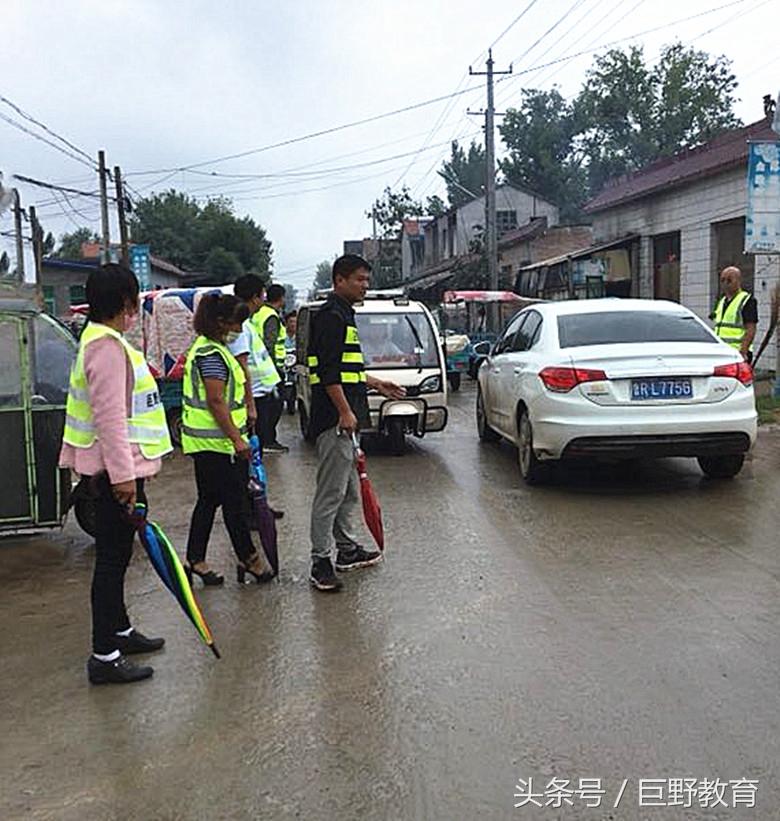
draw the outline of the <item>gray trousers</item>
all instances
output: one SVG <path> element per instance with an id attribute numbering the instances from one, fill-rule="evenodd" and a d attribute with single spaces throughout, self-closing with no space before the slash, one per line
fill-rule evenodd
<path id="1" fill-rule="evenodd" d="M 311 512 L 311 527 L 312 557 L 331 557 L 334 540 L 338 549 L 350 549 L 359 544 L 358 539 L 360 501 L 359 482 L 350 435 L 343 433 L 339 436 L 335 427 L 322 432 L 316 441 L 319 462 L 316 489 Z"/>

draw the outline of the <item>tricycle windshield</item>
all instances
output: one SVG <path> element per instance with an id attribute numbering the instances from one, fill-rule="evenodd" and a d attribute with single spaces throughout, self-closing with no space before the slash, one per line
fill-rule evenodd
<path id="1" fill-rule="evenodd" d="M 427 368 L 439 366 L 439 351 L 437 338 L 426 315 L 420 312 L 408 313 L 395 312 L 391 313 L 359 313 L 357 315 L 357 325 L 366 368 L 382 369 L 403 368 Z"/>

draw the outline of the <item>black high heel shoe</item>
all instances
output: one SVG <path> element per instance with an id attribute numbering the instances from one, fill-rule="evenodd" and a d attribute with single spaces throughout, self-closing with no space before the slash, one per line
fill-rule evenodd
<path id="1" fill-rule="evenodd" d="M 205 572 L 199 571 L 195 569 L 188 564 L 184 564 L 185 573 L 190 584 L 192 587 L 193 575 L 194 575 L 199 577 L 205 586 L 220 586 L 224 584 L 224 577 L 210 569 Z"/>
<path id="2" fill-rule="evenodd" d="M 270 582 L 275 576 L 272 572 L 266 571 L 260 573 L 251 568 L 257 565 L 259 557 L 256 553 L 250 557 L 248 563 L 239 563 L 237 566 L 237 580 L 239 584 L 246 584 L 246 575 L 248 574 L 252 576 L 257 584 L 262 584 Z"/>

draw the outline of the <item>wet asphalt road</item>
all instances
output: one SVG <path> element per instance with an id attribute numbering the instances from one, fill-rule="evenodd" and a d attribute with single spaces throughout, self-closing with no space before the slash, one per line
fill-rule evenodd
<path id="1" fill-rule="evenodd" d="M 0 542 L 0 773 L 0 818 L 85 819 L 499 819 L 780 818 L 780 559 L 777 554 L 779 433 L 763 430 L 755 457 L 734 483 L 705 482 L 693 461 L 673 460 L 635 470 L 601 468 L 560 471 L 551 488 L 522 487 L 513 448 L 478 444 L 473 423 L 473 384 L 452 399 L 449 430 L 416 443 L 402 459 L 373 453 L 368 464 L 383 503 L 389 544 L 384 565 L 348 576 L 340 596 L 316 595 L 307 584 L 307 517 L 316 459 L 288 418 L 283 428 L 292 453 L 268 459 L 273 502 L 288 511 L 280 530 L 284 568 L 279 585 L 238 588 L 224 530 L 218 523 L 209 554 L 213 564 L 228 575 L 225 588 L 197 592 L 224 656 L 219 663 L 202 647 L 138 549 L 128 575 L 128 599 L 134 623 L 148 634 L 167 636 L 167 649 L 153 658 L 155 678 L 133 687 L 89 688 L 83 675 L 89 636 L 90 542 L 71 521 L 62 533 Z M 756 810 L 638 808 L 638 778 L 744 778 L 759 779 Z M 178 455 L 149 490 L 154 515 L 183 551 L 194 488 L 189 462 Z M 532 777 L 538 793 L 553 779 L 601 778 L 607 793 L 600 808 L 589 809 L 575 797 L 574 806 L 513 809 L 516 781 Z M 618 809 L 611 809 L 624 779 L 629 781 Z"/>

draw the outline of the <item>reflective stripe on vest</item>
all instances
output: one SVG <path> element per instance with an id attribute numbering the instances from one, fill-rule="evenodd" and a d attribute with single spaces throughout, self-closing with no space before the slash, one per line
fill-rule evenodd
<path id="1" fill-rule="evenodd" d="M 124 349 L 133 371 L 133 387 L 131 397 L 131 408 L 127 423 L 128 442 L 138 445 L 145 459 L 158 458 L 172 451 L 171 443 L 164 408 L 160 399 L 158 387 L 142 354 L 130 345 L 119 332 L 103 324 L 89 322 L 81 335 L 77 357 L 71 371 L 66 413 L 63 441 L 75 447 L 88 448 L 98 440 L 90 399 L 89 386 L 84 366 L 84 359 L 87 346 L 98 339 L 109 336 L 117 340 Z"/>
<path id="2" fill-rule="evenodd" d="M 714 317 L 716 335 L 731 346 L 738 349 L 740 348 L 746 332 L 742 315 L 742 309 L 751 296 L 749 292 L 740 290 L 725 307 L 726 297 L 722 296 L 716 306 Z"/>
<path id="3" fill-rule="evenodd" d="M 341 358 L 340 377 L 340 384 L 358 384 L 367 382 L 364 367 L 364 359 L 360 345 L 357 328 L 353 326 L 346 326 L 344 347 Z M 314 385 L 320 384 L 321 380 L 318 371 L 319 364 L 318 357 L 309 355 L 307 361 L 309 372 L 309 384 Z"/>
<path id="4" fill-rule="evenodd" d="M 221 429 L 208 406 L 205 385 L 197 363 L 198 357 L 218 353 L 227 365 L 228 376 L 223 395 L 231 414 L 231 420 L 244 436 L 247 430 L 247 411 L 245 403 L 245 376 L 240 364 L 224 345 L 200 335 L 192 345 L 185 361 L 183 380 L 182 447 L 184 453 L 211 451 L 233 455 L 235 451 L 233 443 Z"/>
<path id="5" fill-rule="evenodd" d="M 251 319 L 260 334 L 262 340 L 265 341 L 264 326 L 268 319 L 273 316 L 277 318 L 279 322 L 279 331 L 274 346 L 274 359 L 278 368 L 284 368 L 286 353 L 285 341 L 287 337 L 286 328 L 278 311 L 269 305 L 264 303 Z"/>
<path id="6" fill-rule="evenodd" d="M 253 384 L 256 382 L 268 388 L 275 386 L 280 382 L 280 377 L 271 357 L 268 352 L 261 336 L 251 321 L 247 320 L 244 324 L 244 328 L 249 337 L 250 343 L 250 350 L 247 365 Z"/>

